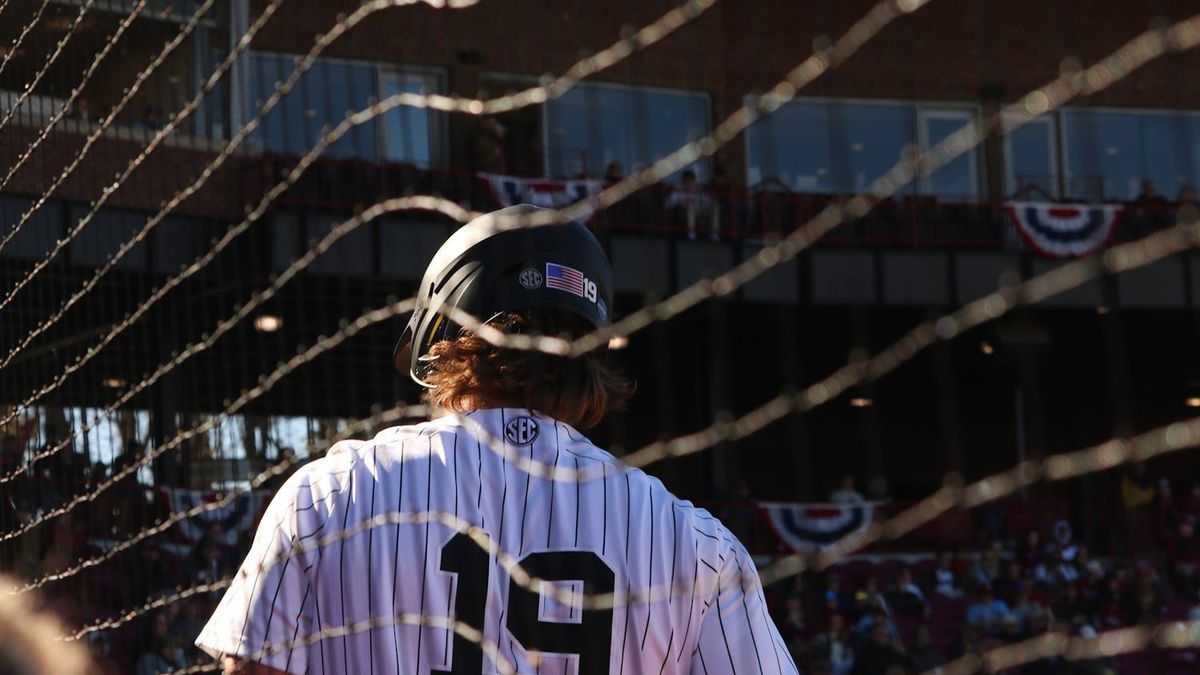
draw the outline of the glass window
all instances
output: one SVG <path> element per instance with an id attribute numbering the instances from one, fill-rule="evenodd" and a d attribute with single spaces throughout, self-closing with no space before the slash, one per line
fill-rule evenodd
<path id="1" fill-rule="evenodd" d="M 326 60 L 319 60 L 296 84 L 265 118 L 255 137 L 269 151 L 301 156 L 312 148 L 323 134 L 343 120 L 347 114 L 368 107 L 376 98 L 376 68 L 370 65 Z M 247 117 L 255 115 L 258 109 L 272 94 L 280 82 L 286 81 L 297 65 L 292 56 L 269 54 L 252 54 L 249 71 L 251 96 L 247 102 Z M 376 131 L 374 124 L 364 124 L 354 128 L 326 151 L 326 157 L 375 159 L 377 155 Z"/>
<path id="2" fill-rule="evenodd" d="M 403 106 L 384 114 L 382 122 L 385 158 L 390 161 L 410 164 L 423 168 L 429 168 L 434 160 L 434 148 L 440 136 L 436 131 L 435 112 L 427 108 Z M 384 72 L 380 79 L 381 100 L 399 93 L 406 93 L 426 95 L 437 92 L 437 78 L 430 74 Z"/>
<path id="3" fill-rule="evenodd" d="M 751 186 L 774 178 L 796 191 L 823 193 L 847 193 L 864 191 L 910 152 L 915 143 L 915 106 L 898 104 L 851 103 L 810 101 L 792 101 L 774 113 L 755 122 L 747 131 L 748 182 Z M 905 186 L 899 193 L 912 192 L 911 186 Z"/>
<path id="4" fill-rule="evenodd" d="M 1072 110 L 1065 113 L 1067 141 L 1067 168 L 1070 197 L 1085 199 L 1130 199 L 1136 196 L 1146 172 L 1141 135 L 1141 121 L 1137 113 L 1081 110 Z"/>
<path id="5" fill-rule="evenodd" d="M 974 200 L 978 198 L 979 186 L 977 178 L 977 150 L 973 148 L 950 161 L 928 176 L 923 176 L 920 182 L 922 192 L 946 199 Z M 920 113 L 922 126 L 921 135 L 925 151 L 933 148 L 950 136 L 974 121 L 975 113 L 970 110 L 929 110 L 923 108 Z"/>
<path id="6" fill-rule="evenodd" d="M 911 150 L 915 142 L 914 107 L 910 105 L 890 104 L 834 104 L 835 125 L 840 121 L 845 133 L 846 173 L 835 189 L 840 192 L 862 192 L 868 189 L 874 181 L 885 174 L 903 159 L 909 159 Z M 913 191 L 911 184 L 898 191 L 899 195 Z"/>
<path id="7" fill-rule="evenodd" d="M 593 176 L 601 176 L 610 162 L 620 162 L 626 175 L 707 134 L 710 129 L 707 97 L 700 93 L 595 84 L 577 85 L 561 98 L 549 102 L 545 105 L 547 174 L 557 177 L 573 177 L 585 172 Z M 707 179 L 707 162 L 701 161 L 690 166 L 702 182 Z"/>
<path id="8" fill-rule="evenodd" d="M 1007 162 L 1007 193 L 1011 196 L 1019 192 L 1031 199 L 1042 197 L 1058 198 L 1059 186 L 1057 162 L 1057 140 L 1056 119 L 1050 115 L 1031 120 L 1005 136 L 1005 143 Z M 1026 191 L 1029 186 L 1036 186 L 1046 194 Z"/>
<path id="9" fill-rule="evenodd" d="M 753 186 L 768 182 L 779 181 L 795 191 L 826 193 L 832 192 L 834 184 L 830 132 L 829 106 L 823 103 L 794 102 L 757 121 L 747 130 L 748 184 Z"/>

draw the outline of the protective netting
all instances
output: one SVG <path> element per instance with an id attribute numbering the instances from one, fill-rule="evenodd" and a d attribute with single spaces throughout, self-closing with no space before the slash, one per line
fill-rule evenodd
<path id="1" fill-rule="evenodd" d="M 470 11 L 476 1 L 375 0 L 339 16 L 273 76 L 256 56 L 256 41 L 288 20 L 287 0 L 267 0 L 250 13 L 237 2 L 8 2 L 0 3 L 0 24 L 14 35 L 0 62 L 6 169 L 0 184 L 4 294 L 0 300 L 0 424 L 7 433 L 0 465 L 0 566 L 23 577 L 14 594 L 38 591 L 63 604 L 74 631 L 63 639 L 87 640 L 99 657 L 126 669 L 166 621 L 197 629 L 244 554 L 257 510 L 290 470 L 344 440 L 431 414 L 387 366 L 399 323 L 414 306 L 391 271 L 336 257 L 346 242 L 379 243 L 412 222 L 464 223 L 495 205 L 454 176 L 404 177 L 340 213 L 274 210 L 336 164 L 340 146 L 357 142 L 380 121 L 410 123 L 405 111 L 424 110 L 483 118 L 539 106 L 568 95 L 583 81 L 707 18 L 717 0 L 688 0 L 561 71 L 501 96 L 459 97 L 425 91 L 383 91 L 318 129 L 304 119 L 318 106 L 308 76 L 326 71 L 339 42 L 373 19 L 406 11 Z M 664 426 L 648 434 L 607 428 L 626 467 L 683 466 L 676 480 L 716 484 L 730 447 L 771 427 L 872 387 L 904 365 L 961 339 L 964 334 L 1084 286 L 1151 266 L 1200 245 L 1198 214 L 1182 210 L 1177 222 L 1088 257 L 1005 283 L 954 311 L 923 317 L 880 350 L 856 345 L 844 365 L 802 387 L 793 355 L 786 380 L 746 406 L 715 391 L 731 383 L 711 375 L 703 415 L 680 411 L 694 396 L 674 397 L 672 373 L 655 373 L 657 401 L 640 400 Z M 646 336 L 653 364 L 673 363 L 670 324 L 709 331 L 701 347 L 729 359 L 722 312 L 740 290 L 796 259 L 842 224 L 860 222 L 907 187 L 992 139 L 1000 139 L 1082 97 L 1095 96 L 1155 59 L 1200 45 L 1200 16 L 1146 30 L 1091 65 L 1065 63 L 1058 77 L 905 158 L 857 194 L 828 202 L 733 266 L 636 307 L 626 303 L 613 325 L 572 341 L 553 336 L 509 335 L 456 311 L 450 318 L 495 345 L 575 357 Z M 762 580 L 767 586 L 824 571 L 861 551 L 884 550 L 952 512 L 997 502 L 1035 487 L 1146 461 L 1200 445 L 1199 419 L 1176 420 L 1076 450 L 1030 459 L 968 483 L 960 471 L 946 472 L 941 489 L 812 554 L 763 553 Z M 716 153 L 848 60 L 892 23 L 934 1 L 888 0 L 878 3 L 835 40 L 819 40 L 813 53 L 706 132 L 584 198 L 546 213 L 496 223 L 503 229 L 582 219 L 602 224 L 609 213 Z M 1177 622 L 1074 636 L 1055 630 L 950 662 L 942 672 L 998 671 L 1048 659 L 1093 660 L 1145 649 L 1197 646 L 1197 624 Z M 523 587 L 554 594 L 483 530 L 444 512 L 390 512 L 295 547 L 285 556 L 262 561 L 261 569 L 384 525 L 434 522 L 465 533 Z M 445 617 L 402 614 L 321 629 L 302 644 L 399 623 L 441 627 L 479 645 L 504 673 L 514 664 L 475 627 Z M 474 428 L 484 446 L 531 475 L 574 484 L 597 479 L 596 472 L 539 464 Z M 558 599 L 587 608 L 651 601 L 689 587 L 680 584 Z M 304 146 L 272 172 L 242 161 L 269 146 L 280 127 L 288 144 Z M 274 77 L 244 115 L 219 113 L 236 94 Z M 301 225 L 286 256 L 275 240 L 290 217 Z M 220 667 L 193 654 L 173 672 L 214 672 Z M 262 189 L 244 190 L 244 175 L 258 170 Z M 107 115 L 98 118 L 85 103 L 106 98 Z M 379 168 L 364 180 L 376 188 L 389 177 Z M 721 458 L 711 466 L 685 462 L 707 453 Z M 259 656 L 295 646 L 272 643 Z M 705 302 L 716 309 L 696 320 Z"/>

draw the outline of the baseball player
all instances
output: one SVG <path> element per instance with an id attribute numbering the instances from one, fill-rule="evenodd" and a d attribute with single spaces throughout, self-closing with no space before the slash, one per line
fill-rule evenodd
<path id="1" fill-rule="evenodd" d="M 416 309 L 397 348 L 396 364 L 426 388 L 426 400 L 449 413 L 426 423 L 387 429 L 369 441 L 344 441 L 294 474 L 272 500 L 246 559 L 196 644 L 224 661 L 227 672 L 260 673 L 475 675 L 496 673 L 778 675 L 797 671 L 767 611 L 755 566 L 743 546 L 711 514 L 671 495 L 657 479 L 623 465 L 580 433 L 627 399 L 633 387 L 598 352 L 574 359 L 494 347 L 456 324 L 447 314 L 452 306 L 510 333 L 580 335 L 610 322 L 613 290 L 610 265 L 593 235 L 580 223 L 498 231 L 491 213 L 461 228 L 438 250 L 421 282 Z M 528 213 L 536 207 L 517 205 L 496 214 Z"/>

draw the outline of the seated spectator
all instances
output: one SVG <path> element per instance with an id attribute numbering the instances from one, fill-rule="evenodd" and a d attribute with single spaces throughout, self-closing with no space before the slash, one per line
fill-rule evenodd
<path id="1" fill-rule="evenodd" d="M 864 581 L 863 585 L 854 593 L 854 605 L 855 611 L 861 614 L 865 614 L 875 608 L 881 609 L 885 614 L 890 613 L 890 606 L 879 588 L 877 576 L 869 576 Z"/>
<path id="2" fill-rule="evenodd" d="M 863 495 L 856 490 L 855 479 L 849 475 L 845 475 L 842 480 L 839 489 L 831 494 L 830 501 L 834 503 L 847 504 L 855 504 L 864 502 Z"/>
<path id="3" fill-rule="evenodd" d="M 1039 606 L 1031 601 L 1030 590 L 1026 585 L 1023 584 L 1018 587 L 1013 603 L 1009 604 L 1010 609 L 1009 613 L 1023 629 L 1027 624 L 1030 613 Z"/>
<path id="4" fill-rule="evenodd" d="M 869 640 L 872 633 L 878 626 L 882 625 L 893 640 L 899 640 L 899 632 L 891 620 L 885 607 L 875 605 L 868 608 L 859 619 L 855 626 L 854 632 L 856 643 L 860 645 Z"/>
<path id="5" fill-rule="evenodd" d="M 976 627 L 968 623 L 964 623 L 961 628 L 959 639 L 951 648 L 948 654 L 949 660 L 955 660 L 968 655 L 978 655 L 982 653 L 983 649 L 983 637 L 981 631 Z"/>
<path id="6" fill-rule="evenodd" d="M 797 597 L 789 597 L 786 604 L 784 619 L 779 629 L 782 638 L 791 651 L 796 643 L 802 643 L 808 634 L 808 629 L 805 623 L 801 599 Z"/>
<path id="7" fill-rule="evenodd" d="M 1063 584 L 1073 584 L 1079 581 L 1080 572 L 1072 562 L 1064 558 L 1064 552 L 1055 544 L 1050 547 L 1049 553 L 1044 561 L 1034 567 L 1033 576 L 1037 582 L 1051 588 L 1056 588 Z"/>
<path id="8" fill-rule="evenodd" d="M 138 658 L 136 669 L 137 675 L 157 675 L 165 673 L 170 673 L 184 667 L 179 653 L 177 636 L 167 634 L 155 638 L 149 649 Z"/>
<path id="9" fill-rule="evenodd" d="M 906 663 L 906 658 L 902 647 L 889 632 L 886 625 L 878 622 L 871 630 L 869 640 L 856 651 L 854 659 L 855 663 L 853 673 L 867 675 L 876 675 L 888 673 L 891 668 L 898 666 L 903 667 Z"/>
<path id="10" fill-rule="evenodd" d="M 1147 225 L 1155 227 L 1166 227 L 1169 215 L 1167 208 L 1167 203 L 1164 197 L 1158 193 L 1153 181 L 1147 179 L 1142 182 L 1141 190 L 1131 204 L 1130 216 L 1135 223 L 1142 225 Z"/>
<path id="11" fill-rule="evenodd" d="M 1104 587 L 1098 595 L 1094 607 L 1093 613 L 1098 624 L 1097 628 L 1103 630 L 1128 625 L 1129 617 L 1126 609 L 1125 590 L 1121 573 L 1122 569 L 1118 568 L 1106 579 Z"/>
<path id="12" fill-rule="evenodd" d="M 1041 562 L 1044 554 L 1040 534 L 1037 530 L 1029 530 L 1017 550 L 1017 558 L 1025 569 L 1033 569 Z"/>
<path id="13" fill-rule="evenodd" d="M 666 207 L 671 220 L 675 223 L 681 222 L 686 226 L 689 240 L 696 240 L 697 222 L 707 224 L 710 230 L 709 238 L 713 241 L 719 240 L 716 222 L 711 213 L 711 198 L 699 187 L 695 171 L 688 169 L 682 173 L 680 186 L 674 189 L 667 198 Z"/>
<path id="14" fill-rule="evenodd" d="M 924 593 L 918 585 L 914 582 L 911 570 L 907 567 L 902 567 L 899 572 L 894 590 L 891 597 L 890 605 L 899 613 L 903 614 L 924 616 L 928 614 L 929 606 Z"/>
<path id="15" fill-rule="evenodd" d="M 914 633 L 913 644 L 907 653 L 909 667 L 912 672 L 919 673 L 926 673 L 940 667 L 945 661 L 943 656 L 932 644 L 929 628 L 925 626 L 918 626 Z"/>
<path id="16" fill-rule="evenodd" d="M 828 628 L 813 638 L 810 649 L 814 662 L 822 662 L 828 664 L 831 675 L 844 675 L 854 670 L 855 656 L 850 639 L 845 629 L 844 617 L 840 614 L 835 614 L 830 615 Z"/>
<path id="17" fill-rule="evenodd" d="M 145 108 L 142 119 L 132 126 L 141 131 L 151 132 L 159 130 L 161 126 L 161 111 L 156 106 L 150 105 Z"/>
<path id="18" fill-rule="evenodd" d="M 726 169 L 718 163 L 713 170 L 712 177 L 705 188 L 710 195 L 715 206 L 712 212 L 712 216 L 714 220 L 713 228 L 719 232 L 723 229 L 733 230 L 736 225 L 734 218 L 734 186 L 728 177 Z"/>
<path id="19" fill-rule="evenodd" d="M 938 555 L 935 569 L 931 572 L 932 578 L 931 585 L 936 593 L 945 597 L 956 599 L 962 597 L 963 593 L 953 568 L 953 554 L 947 550 L 942 550 Z"/>
<path id="20" fill-rule="evenodd" d="M 1024 572 L 1020 562 L 1016 560 L 1011 560 L 1004 567 L 1004 573 L 993 584 L 993 592 L 1004 601 L 1011 604 L 1014 600 L 1019 590 L 1027 583 Z"/>
<path id="21" fill-rule="evenodd" d="M 821 592 L 820 605 L 829 615 L 836 614 L 844 614 L 853 608 L 852 598 L 842 590 L 840 576 L 834 572 L 828 572 L 825 577 L 824 587 Z"/>
<path id="22" fill-rule="evenodd" d="M 1001 620 L 1010 613 L 1009 607 L 1003 601 L 996 599 L 990 586 L 981 586 L 975 600 L 966 610 L 966 619 L 971 625 L 988 630 L 996 628 Z"/>
<path id="23" fill-rule="evenodd" d="M 1197 589 L 1197 573 L 1200 568 L 1200 539 L 1195 536 L 1194 520 L 1188 518 L 1179 524 L 1173 537 L 1168 547 L 1168 559 L 1171 571 L 1183 594 L 1188 597 L 1195 597 Z"/>
<path id="24" fill-rule="evenodd" d="M 993 548 L 989 548 L 980 557 L 972 568 L 970 574 L 970 581 L 975 587 L 991 586 L 1002 577 L 999 553 Z"/>
<path id="25" fill-rule="evenodd" d="M 1053 604 L 1052 608 L 1055 616 L 1074 625 L 1080 623 L 1088 623 L 1092 622 L 1091 613 L 1091 608 L 1087 602 L 1081 595 L 1077 584 L 1068 584 L 1063 587 L 1063 595 Z"/>
<path id="26" fill-rule="evenodd" d="M 1061 519 L 1055 522 L 1052 531 L 1055 546 L 1059 553 L 1061 559 L 1070 562 L 1074 561 L 1078 551 L 1078 547 L 1073 536 L 1073 530 L 1068 522 Z"/>
<path id="27" fill-rule="evenodd" d="M 617 160 L 612 160 L 606 165 L 603 179 L 605 188 L 610 187 L 620 182 L 624 179 L 623 165 Z"/>

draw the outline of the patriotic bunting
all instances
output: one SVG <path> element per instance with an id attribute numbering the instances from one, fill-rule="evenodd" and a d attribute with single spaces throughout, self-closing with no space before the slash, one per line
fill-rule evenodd
<path id="1" fill-rule="evenodd" d="M 1028 202 L 1010 202 L 1006 206 L 1016 227 L 1029 246 L 1042 256 L 1053 258 L 1079 257 L 1091 254 L 1108 242 L 1122 213 L 1122 207 L 1118 205 L 1061 204 Z"/>

